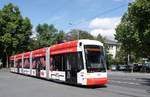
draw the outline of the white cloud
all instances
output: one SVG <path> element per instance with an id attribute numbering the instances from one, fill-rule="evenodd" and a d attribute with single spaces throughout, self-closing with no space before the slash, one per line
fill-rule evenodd
<path id="1" fill-rule="evenodd" d="M 96 35 L 100 34 L 104 37 L 111 40 L 114 40 L 115 29 L 106 29 L 108 30 L 100 29 L 95 29 L 91 31 L 91 34 L 95 36 L 98 36 Z"/>
<path id="2" fill-rule="evenodd" d="M 120 23 L 120 19 L 122 18 L 119 17 L 113 17 L 109 18 L 96 18 L 91 21 L 89 25 L 89 26 L 91 29 L 91 34 L 95 36 L 97 36 L 99 34 L 103 35 L 102 36 L 112 40 L 114 40 L 115 29 L 118 24 Z"/>
<path id="3" fill-rule="evenodd" d="M 115 27 L 116 27 L 116 26 L 120 21 L 120 17 L 115 17 L 111 18 L 96 18 L 92 20 L 89 26 L 91 27 L 89 28 L 96 28 L 107 29 L 111 29 Z"/>

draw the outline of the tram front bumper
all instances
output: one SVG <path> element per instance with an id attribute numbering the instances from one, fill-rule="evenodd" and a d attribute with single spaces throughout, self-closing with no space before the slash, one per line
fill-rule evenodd
<path id="1" fill-rule="evenodd" d="M 88 78 L 87 81 L 87 85 L 104 85 L 108 83 L 108 79 L 106 78 Z"/>

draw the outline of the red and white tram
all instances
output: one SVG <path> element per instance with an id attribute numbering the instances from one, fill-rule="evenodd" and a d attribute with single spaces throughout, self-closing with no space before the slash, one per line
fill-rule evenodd
<path id="1" fill-rule="evenodd" d="M 88 85 L 102 85 L 106 84 L 108 80 L 107 77 L 107 73 L 105 61 L 105 57 L 104 52 L 103 45 L 101 42 L 94 40 L 75 40 L 77 41 L 72 41 L 54 45 L 29 52 L 24 53 L 11 56 L 10 59 L 10 67 L 11 65 L 10 71 L 12 72 L 19 73 L 27 75 L 39 77 L 47 79 L 56 80 L 64 82 L 73 84 Z"/>

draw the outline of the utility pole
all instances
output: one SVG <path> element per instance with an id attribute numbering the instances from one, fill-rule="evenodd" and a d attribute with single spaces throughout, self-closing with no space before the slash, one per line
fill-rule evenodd
<path id="1" fill-rule="evenodd" d="M 133 70 L 134 66 L 133 64 L 131 65 L 130 63 L 130 57 L 131 57 L 129 53 L 128 56 L 128 65 L 130 70 L 130 64 L 131 66 L 131 71 L 133 74 Z"/>
<path id="2" fill-rule="evenodd" d="M 81 31 L 77 30 L 78 40 L 80 39 L 80 32 Z"/>

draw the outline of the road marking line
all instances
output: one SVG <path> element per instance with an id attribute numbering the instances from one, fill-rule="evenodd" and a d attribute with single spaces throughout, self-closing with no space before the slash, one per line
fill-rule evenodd
<path id="1" fill-rule="evenodd" d="M 120 81 L 111 80 L 111 82 L 121 83 L 128 84 L 136 85 L 140 85 L 142 84 L 130 82 Z"/>
<path id="2" fill-rule="evenodd" d="M 134 80 L 139 81 L 143 81 L 143 80 L 139 78 L 135 79 L 137 78 L 127 78 L 129 79 L 125 78 L 122 78 L 122 80 L 131 80 L 136 81 Z M 115 79 L 113 80 L 118 80 L 120 78 L 112 78 L 112 80 Z"/>

